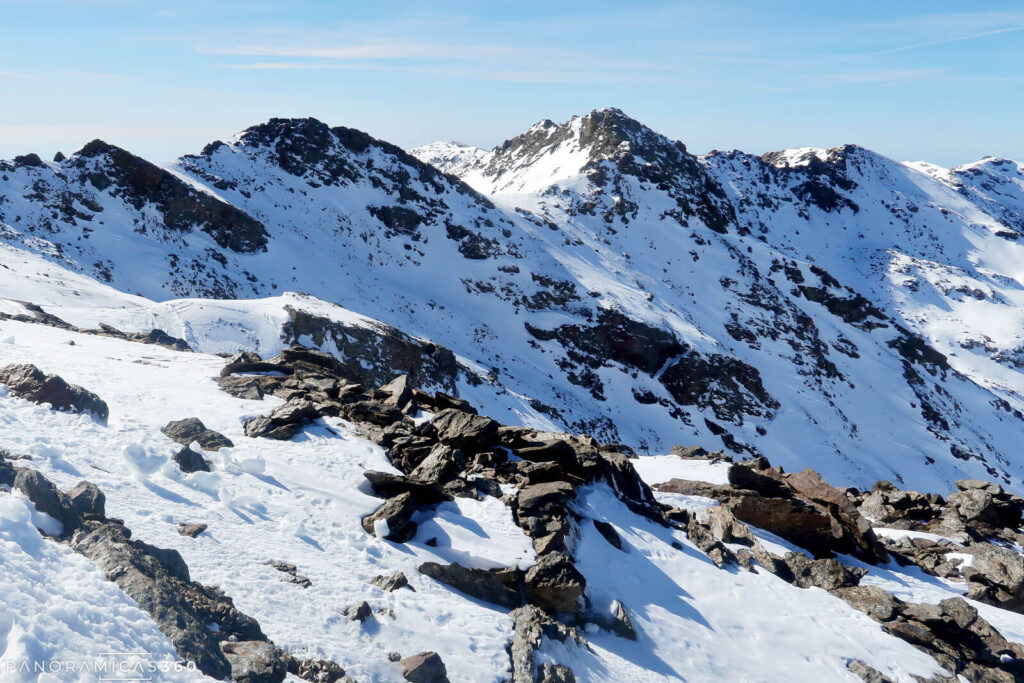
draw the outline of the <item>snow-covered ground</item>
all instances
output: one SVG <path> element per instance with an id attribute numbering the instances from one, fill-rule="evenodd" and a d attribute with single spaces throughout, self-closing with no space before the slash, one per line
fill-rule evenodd
<path id="1" fill-rule="evenodd" d="M 128 676 L 150 680 L 199 680 L 205 678 L 179 661 L 172 645 L 149 617 L 88 559 L 41 536 L 37 526 L 52 530 L 60 524 L 36 511 L 34 505 L 18 493 L 0 495 L 0 590 L 4 609 L 0 610 L 0 680 L 7 682 L 94 681 L 103 677 Z"/>
<path id="2" fill-rule="evenodd" d="M 296 654 L 336 659 L 357 680 L 400 680 L 388 652 L 439 651 L 453 681 L 501 680 L 507 673 L 511 620 L 503 610 L 470 599 L 417 573 L 421 561 L 456 562 L 477 567 L 530 566 L 535 558 L 529 540 L 513 522 L 508 508 L 497 499 L 461 500 L 419 513 L 420 531 L 410 544 L 398 545 L 368 536 L 358 522 L 380 502 L 366 493 L 363 470 L 393 471 L 380 449 L 355 435 L 340 419 L 316 424 L 288 443 L 244 437 L 242 419 L 269 412 L 280 400 L 242 401 L 220 391 L 212 380 L 224 362 L 221 358 L 9 321 L 0 323 L 0 364 L 27 361 L 96 392 L 111 405 L 107 426 L 87 416 L 59 413 L 8 395 L 0 396 L 0 446 L 32 458 L 28 462 L 66 489 L 87 478 L 106 492 L 109 515 L 125 519 L 137 539 L 180 550 L 196 581 L 221 586 L 241 610 L 255 617 L 272 640 Z M 900 681 L 938 671 L 932 659 L 883 632 L 878 624 L 823 591 L 798 589 L 767 573 L 718 569 L 681 534 L 630 513 L 604 486 L 594 486 L 575 505 L 582 516 L 612 523 L 625 542 L 625 551 L 614 550 L 585 520 L 576 554 L 596 608 L 605 609 L 615 598 L 625 604 L 641 637 L 634 643 L 596 629 L 586 632 L 593 652 L 548 642 L 541 657 L 571 665 L 581 680 L 855 680 L 845 667 L 850 658 L 861 659 Z M 43 583 L 25 595 L 45 602 L 50 591 L 62 590 L 85 604 L 73 610 L 50 606 L 32 622 L 9 616 L 6 656 L 66 657 L 136 647 L 167 654 L 169 646 L 139 610 L 83 558 L 38 536 L 24 500 L 13 496 L 0 501 L 6 580 L 15 588 L 37 579 Z M 192 416 L 231 438 L 236 445 L 212 455 L 213 473 L 182 474 L 169 459 L 178 447 L 158 431 L 167 421 Z M 636 467 L 650 483 L 681 477 L 723 483 L 726 465 L 656 455 L 639 459 Z M 866 582 L 898 582 L 902 598 L 935 601 L 959 591 L 894 567 L 873 569 Z M 373 576 L 403 570 L 417 590 L 385 593 L 367 583 Z M 986 617 L 1009 633 L 1024 633 L 1024 617 L 979 605 Z M 308 590 L 286 582 L 270 561 L 288 561 L 313 582 Z M 342 616 L 343 608 L 363 600 L 370 602 L 375 614 L 363 626 Z M 177 525 L 204 521 L 210 528 L 195 539 L 178 535 Z"/>
<path id="3" fill-rule="evenodd" d="M 446 502 L 410 544 L 398 545 L 367 536 L 359 521 L 381 502 L 365 492 L 364 470 L 394 471 L 379 448 L 358 437 L 341 421 L 315 425 L 289 443 L 244 437 L 242 419 L 270 412 L 281 400 L 269 397 L 262 402 L 238 400 L 220 391 L 213 381 L 224 361 L 216 356 L 175 352 L 153 346 L 62 331 L 34 324 L 0 321 L 0 365 L 25 361 L 98 393 L 111 407 L 107 426 L 87 416 L 59 413 L 11 396 L 0 397 L 0 447 L 33 458 L 25 464 L 39 469 L 65 490 L 86 478 L 106 492 L 108 515 L 124 519 L 136 538 L 181 551 L 195 581 L 222 587 L 242 611 L 256 618 L 272 641 L 298 655 L 332 658 L 358 680 L 400 680 L 386 654 L 398 648 L 405 656 L 430 649 L 440 653 L 457 681 L 499 680 L 509 666 L 506 648 L 512 622 L 505 612 L 461 596 L 416 572 L 422 561 L 457 562 L 483 567 L 533 564 L 533 551 L 529 540 L 513 522 L 509 509 L 498 500 Z M 180 448 L 159 431 L 168 421 L 193 416 L 232 439 L 236 446 L 210 455 L 214 472 L 182 474 L 170 458 Z M 403 570 L 417 590 L 386 593 L 368 583 L 374 576 Z M 307 590 L 289 582 L 268 563 L 276 560 L 290 562 L 313 583 Z M 344 608 L 367 599 L 376 614 L 363 625 L 343 617 Z M 205 522 L 210 528 L 194 540 L 177 534 L 178 523 L 182 523 Z M 74 654 L 77 646 L 70 640 L 64 649 L 56 642 L 54 655 Z M 121 613 L 112 611 L 99 615 L 116 625 Z M 425 543 L 436 537 L 436 548 Z"/>

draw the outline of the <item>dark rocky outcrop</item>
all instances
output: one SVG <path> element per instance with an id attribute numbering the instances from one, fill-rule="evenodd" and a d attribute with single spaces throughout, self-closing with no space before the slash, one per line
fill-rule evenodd
<path id="1" fill-rule="evenodd" d="M 164 226 L 170 231 L 185 232 L 198 228 L 210 235 L 219 246 L 241 253 L 265 251 L 269 234 L 261 223 L 236 207 L 212 195 L 195 189 L 173 174 L 122 149 L 95 139 L 86 145 L 75 155 L 73 165 L 83 168 L 92 165 L 87 177 L 95 188 L 118 196 L 138 210 L 150 205 L 161 215 Z"/>
<path id="2" fill-rule="evenodd" d="M 75 532 L 82 524 L 82 516 L 79 510 L 79 505 L 74 502 L 38 471 L 26 468 L 16 468 L 16 474 L 13 483 L 13 488 L 18 490 L 26 496 L 35 506 L 38 511 L 44 513 L 61 523 L 63 528 L 62 536 L 68 536 Z M 87 499 L 80 495 L 77 499 L 79 503 L 88 503 Z"/>
<path id="3" fill-rule="evenodd" d="M 239 641 L 267 641 L 263 632 L 254 620 L 238 611 L 228 597 L 216 590 L 190 581 L 187 570 L 176 551 L 162 551 L 130 539 L 130 533 L 123 526 L 113 523 L 105 523 L 77 536 L 72 544 L 76 550 L 92 560 L 128 595 L 153 616 L 160 628 L 174 645 L 183 659 L 195 662 L 201 671 L 216 678 L 222 678 L 232 674 L 234 668 L 242 663 L 245 652 L 237 652 L 234 666 L 221 650 L 220 643 L 232 637 Z M 215 633 L 206 627 L 211 623 L 217 623 L 220 629 Z M 275 680 L 283 680 L 283 674 Z"/>
<path id="4" fill-rule="evenodd" d="M 286 308 L 289 318 L 282 330 L 284 339 L 293 343 L 301 339 L 310 339 L 318 346 L 332 346 L 337 349 L 339 357 L 345 359 L 346 372 L 342 375 L 354 382 L 374 386 L 386 385 L 398 375 L 408 375 L 410 384 L 417 387 L 440 389 L 453 394 L 457 392 L 457 378 L 464 372 L 451 350 L 432 343 L 413 338 L 394 328 L 380 323 L 368 326 L 347 325 L 290 306 Z"/>
<path id="5" fill-rule="evenodd" d="M 110 413 L 107 404 L 95 394 L 79 386 L 70 384 L 58 376 L 44 373 L 32 364 L 15 364 L 0 368 L 0 384 L 6 384 L 13 395 L 39 404 L 50 404 L 53 409 L 77 412 L 90 412 L 104 423 Z"/>
<path id="6" fill-rule="evenodd" d="M 872 531 L 869 523 L 858 511 L 855 499 L 846 491 L 827 485 L 816 472 L 809 470 L 794 474 L 786 474 L 777 468 L 771 468 L 763 458 L 750 463 L 734 464 L 729 471 L 730 486 L 722 486 L 674 480 L 658 485 L 659 490 L 713 497 L 729 507 L 737 518 L 754 526 L 768 530 L 810 551 L 818 558 L 830 557 L 835 553 L 851 553 L 873 563 L 883 561 L 888 557 L 885 550 Z"/>

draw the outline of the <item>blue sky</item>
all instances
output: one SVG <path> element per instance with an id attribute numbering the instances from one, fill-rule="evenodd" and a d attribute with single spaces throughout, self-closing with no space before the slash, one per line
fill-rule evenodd
<path id="1" fill-rule="evenodd" d="M 235 2 L 228 0 L 0 0 L 0 159 L 31 151 L 49 156 L 59 149 L 67 153 L 98 136 L 154 160 L 167 161 L 272 116 L 314 116 L 331 124 L 356 127 L 405 147 L 446 138 L 490 148 L 544 118 L 560 121 L 601 106 L 615 106 L 697 152 L 737 148 L 756 153 L 797 145 L 831 146 L 852 141 L 898 159 L 923 159 L 950 166 L 989 154 L 1024 159 L 1024 6 L 1019 2 L 964 3 L 929 0 L 874 2 L 784 1 L 652 2 L 478 2 L 290 0 L 286 2 Z"/>

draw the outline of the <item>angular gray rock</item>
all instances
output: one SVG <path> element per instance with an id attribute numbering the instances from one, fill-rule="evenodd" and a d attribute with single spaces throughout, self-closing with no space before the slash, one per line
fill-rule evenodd
<path id="1" fill-rule="evenodd" d="M 363 517 L 361 522 L 362 526 L 367 533 L 374 536 L 378 536 L 378 527 L 383 526 L 381 533 L 384 539 L 400 543 L 410 540 L 415 534 L 417 526 L 412 517 L 417 507 L 415 501 L 410 493 L 403 493 L 386 501 L 371 514 Z"/>
<path id="2" fill-rule="evenodd" d="M 285 679 L 287 672 L 287 666 L 277 648 L 268 641 L 221 642 L 221 649 L 231 668 L 230 680 L 234 683 L 279 683 Z"/>
<path id="3" fill-rule="evenodd" d="M 400 571 L 390 575 L 378 575 L 371 579 L 370 583 L 375 586 L 387 592 L 391 592 L 403 588 L 408 588 L 414 591 L 415 589 L 410 585 L 404 572 Z"/>
<path id="4" fill-rule="evenodd" d="M 364 622 L 372 614 L 372 610 L 368 602 L 362 601 L 361 603 L 348 606 L 343 613 L 345 617 L 352 621 Z"/>
<path id="5" fill-rule="evenodd" d="M 419 571 L 423 574 L 477 599 L 511 609 L 522 605 L 524 600 L 519 588 L 523 578 L 522 572 L 515 568 L 487 570 L 464 567 L 456 563 L 447 565 L 430 562 L 420 564 Z"/>
<path id="6" fill-rule="evenodd" d="M 49 403 L 54 410 L 78 412 L 91 412 L 101 421 L 105 423 L 109 415 L 108 405 L 95 394 L 79 386 L 70 384 L 58 376 L 44 373 L 32 364 L 15 364 L 0 368 L 0 384 L 7 385 L 13 395 L 37 403 Z"/>
<path id="7" fill-rule="evenodd" d="M 430 424 L 437 434 L 440 441 L 454 448 L 469 452 L 475 452 L 492 445 L 496 440 L 499 424 L 490 418 L 451 408 L 440 411 L 433 419 Z"/>

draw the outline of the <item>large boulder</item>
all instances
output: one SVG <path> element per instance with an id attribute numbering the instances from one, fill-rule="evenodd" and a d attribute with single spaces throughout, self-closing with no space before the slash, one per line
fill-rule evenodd
<path id="1" fill-rule="evenodd" d="M 79 386 L 68 383 L 59 376 L 44 373 L 32 364 L 15 364 L 0 368 L 0 384 L 6 385 L 15 396 L 40 404 L 49 404 L 56 410 L 78 412 L 90 412 L 104 423 L 110 413 L 107 404 L 95 394 Z"/>
<path id="2" fill-rule="evenodd" d="M 198 443 L 203 450 L 210 451 L 216 451 L 224 447 L 233 447 L 233 442 L 222 434 L 207 428 L 199 418 L 192 417 L 170 422 L 161 429 L 164 434 L 176 442 L 186 447 L 194 442 Z"/>

